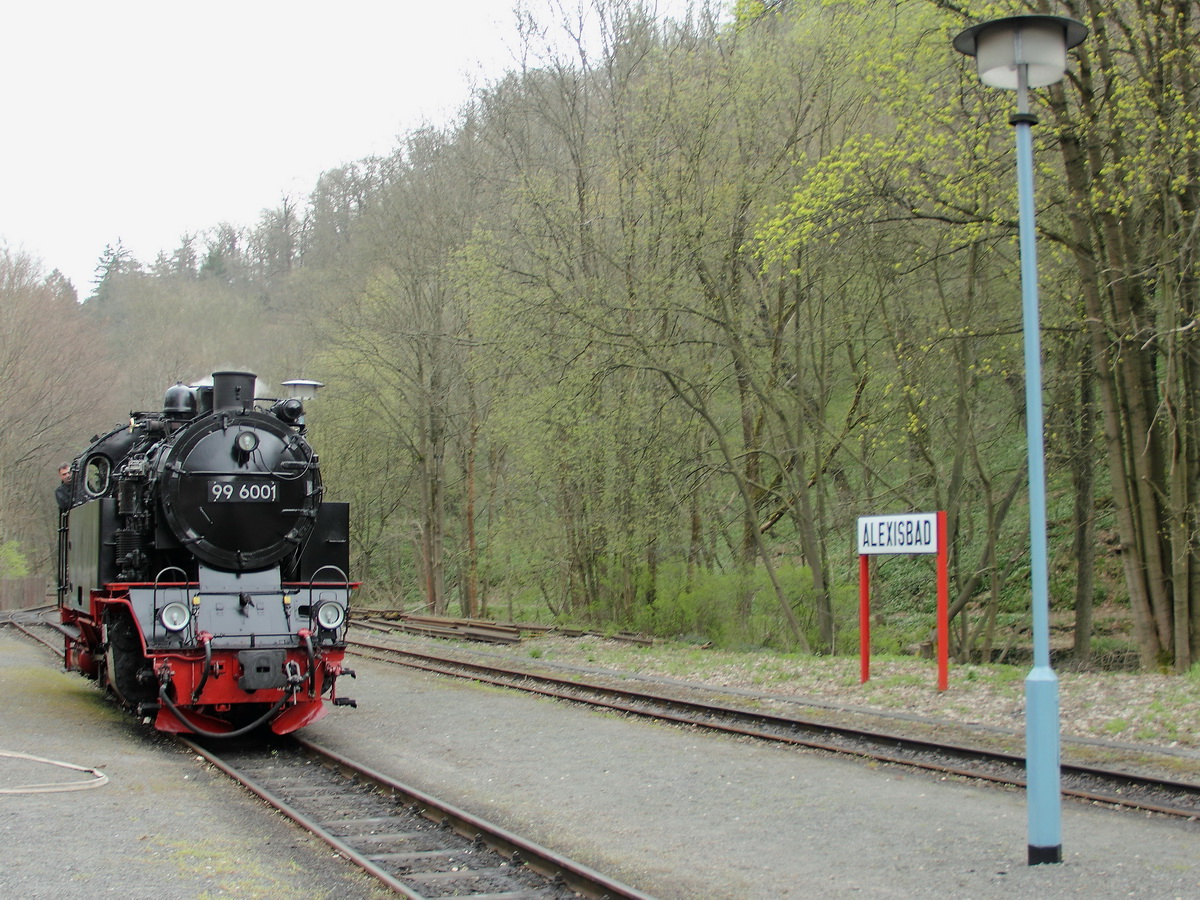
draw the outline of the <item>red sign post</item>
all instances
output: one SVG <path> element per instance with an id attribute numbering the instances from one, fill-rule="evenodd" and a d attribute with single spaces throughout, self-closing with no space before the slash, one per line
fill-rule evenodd
<path id="1" fill-rule="evenodd" d="M 870 557 L 874 555 L 895 554 L 937 554 L 937 596 L 936 619 L 938 671 L 938 691 L 944 691 L 948 688 L 949 610 L 948 546 L 945 511 L 925 513 L 859 517 L 858 522 L 858 548 L 860 562 L 860 684 L 869 680 L 870 660 Z"/>

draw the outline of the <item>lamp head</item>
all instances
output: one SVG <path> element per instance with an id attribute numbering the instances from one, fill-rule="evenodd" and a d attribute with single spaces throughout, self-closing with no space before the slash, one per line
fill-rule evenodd
<path id="1" fill-rule="evenodd" d="M 282 386 L 287 390 L 289 398 L 304 401 L 311 400 L 315 398 L 319 389 L 325 386 L 323 382 L 305 379 L 294 379 L 282 382 Z"/>
<path id="2" fill-rule="evenodd" d="M 1045 86 L 1060 81 L 1066 70 L 1066 52 L 1079 44 L 1088 36 L 1088 28 L 1079 21 L 1064 17 L 1045 15 L 1025 15 L 1004 18 L 972 26 L 955 37 L 953 47 L 960 52 L 976 58 L 979 77 L 986 85 L 1015 90 L 1018 86 L 1018 66 L 1027 66 L 1027 86 L 1032 88 Z"/>

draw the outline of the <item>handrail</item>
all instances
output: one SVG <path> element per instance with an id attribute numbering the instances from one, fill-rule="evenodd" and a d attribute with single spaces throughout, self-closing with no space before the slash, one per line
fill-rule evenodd
<path id="1" fill-rule="evenodd" d="M 349 582 L 347 574 L 337 566 L 332 564 L 328 564 L 316 570 L 312 576 L 308 581 L 309 605 L 311 606 L 313 602 L 313 593 L 318 585 L 317 576 L 328 569 L 341 576 L 341 580 L 336 584 L 344 584 L 349 590 Z M 321 586 L 334 583 L 321 582 Z M 304 581 L 298 583 L 303 588 Z"/>
<path id="2" fill-rule="evenodd" d="M 193 583 L 188 580 L 186 571 L 179 567 L 175 566 L 169 566 L 160 570 L 152 583 L 154 594 L 155 603 L 157 604 L 157 593 L 160 587 L 187 587 Z M 168 572 L 178 572 L 186 579 L 182 582 L 162 582 L 162 576 Z"/>

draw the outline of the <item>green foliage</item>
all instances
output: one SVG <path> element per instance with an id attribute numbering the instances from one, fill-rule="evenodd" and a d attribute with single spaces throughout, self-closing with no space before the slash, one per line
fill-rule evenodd
<path id="1" fill-rule="evenodd" d="M 530 21 L 519 36 L 527 65 L 480 90 L 451 125 L 410 133 L 393 154 L 323 174 L 305 211 L 285 202 L 249 230 L 220 226 L 146 268 L 112 247 L 105 256 L 101 312 L 115 340 L 143 348 L 130 381 L 157 383 L 226 363 L 329 383 L 309 419 L 331 495 L 351 502 L 355 568 L 387 605 L 486 606 L 492 614 L 640 630 L 726 646 L 853 652 L 858 645 L 853 523 L 859 514 L 946 509 L 952 526 L 951 592 L 970 595 L 964 619 L 997 626 L 993 651 L 1026 628 L 1028 598 L 1023 375 L 1010 96 L 982 87 L 949 40 L 966 22 L 1014 12 L 1014 4 L 736 2 L 731 17 L 666 23 L 597 2 L 606 42 L 586 55 L 543 45 L 543 24 Z M 1197 136 L 1191 42 L 1139 5 L 1121 5 L 1119 28 L 1097 16 L 1094 39 L 1113 49 L 1058 91 L 1034 91 L 1042 255 L 1053 603 L 1065 611 L 1084 565 L 1101 575 L 1096 589 L 1124 601 L 1117 558 L 1074 559 L 1075 493 L 1095 481 L 1094 526 L 1116 535 L 1122 489 L 1173 471 L 1180 478 L 1151 488 L 1175 518 L 1151 535 L 1196 534 L 1192 472 L 1163 448 L 1195 444 L 1191 373 L 1196 248 L 1182 211 L 1195 209 Z M 877 564 L 873 641 L 881 653 L 912 653 L 930 631 L 934 583 L 930 560 L 896 559 Z M 1125 435 L 1107 470 L 1089 392 L 1110 352 L 1112 367 L 1140 357 L 1144 368 L 1109 372 L 1113 397 L 1146 385 L 1144 417 L 1109 409 L 1104 432 Z M 1078 137 L 1098 171 L 1068 172 L 1070 142 Z M 1145 435 L 1181 438 L 1137 450 Z M 218 334 L 215 320 L 237 322 L 237 335 Z M 1148 543 L 1117 534 L 1124 553 Z M 1145 458 L 1146 478 L 1120 469 Z M 1128 62 L 1154 59 L 1154 78 Z M 184 345 L 178 333 L 212 335 Z"/>
<path id="2" fill-rule="evenodd" d="M 23 577 L 31 574 L 29 563 L 18 542 L 9 540 L 0 544 L 0 577 Z"/>
<path id="3" fill-rule="evenodd" d="M 660 570 L 655 602 L 638 608 L 627 624 L 630 629 L 655 636 L 710 642 L 715 646 L 728 649 L 759 647 L 791 650 L 794 646 L 774 598 L 774 589 L 761 567 L 747 574 L 730 571 L 696 571 L 689 574 L 681 566 L 673 565 Z M 815 642 L 817 638 L 815 618 L 807 611 L 812 609 L 813 582 L 811 568 L 794 565 L 779 565 L 776 572 L 784 593 L 805 622 L 808 638 Z M 856 599 L 853 589 L 837 591 L 835 607 L 841 638 L 836 652 L 848 651 L 857 637 L 853 629 Z M 747 591 L 753 597 L 749 619 L 739 619 L 736 599 Z"/>

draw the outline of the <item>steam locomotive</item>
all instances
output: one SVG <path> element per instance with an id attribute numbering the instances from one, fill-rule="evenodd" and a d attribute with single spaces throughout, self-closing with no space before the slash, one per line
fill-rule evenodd
<path id="1" fill-rule="evenodd" d="M 324 501 L 318 458 L 305 438 L 303 399 L 255 400 L 256 375 L 244 372 L 214 372 L 211 385 L 168 387 L 161 412 L 133 412 L 129 423 L 96 438 L 72 464 L 69 508 L 61 512 L 58 554 L 58 598 L 66 667 L 100 681 L 123 703 L 164 731 L 233 737 L 267 725 L 280 735 L 321 719 L 331 704 L 355 706 L 354 701 L 336 694 L 338 677 L 355 674 L 342 666 L 350 600 L 357 583 L 349 581 L 349 505 Z"/>

